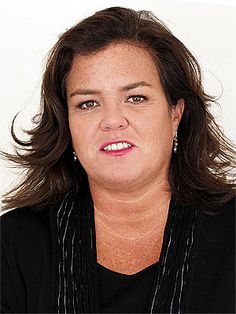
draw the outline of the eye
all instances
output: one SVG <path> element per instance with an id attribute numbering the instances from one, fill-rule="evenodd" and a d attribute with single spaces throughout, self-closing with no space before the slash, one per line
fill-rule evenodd
<path id="1" fill-rule="evenodd" d="M 147 97 L 140 95 L 133 95 L 135 96 L 131 96 L 128 98 L 128 102 L 129 101 L 132 103 L 141 103 L 147 100 Z"/>
<path id="2" fill-rule="evenodd" d="M 84 102 L 78 104 L 78 108 L 80 108 L 82 110 L 89 110 L 93 108 L 98 106 L 98 105 L 95 101 L 91 100 Z"/>

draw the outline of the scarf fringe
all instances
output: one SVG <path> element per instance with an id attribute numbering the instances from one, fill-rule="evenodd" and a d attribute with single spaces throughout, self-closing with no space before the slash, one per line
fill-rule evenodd
<path id="1" fill-rule="evenodd" d="M 58 237 L 58 276 L 57 313 L 99 313 L 99 297 L 97 273 L 96 241 L 93 203 L 87 183 L 83 185 L 83 190 L 79 193 L 77 190 L 67 193 L 56 214 Z M 165 231 L 162 250 L 159 262 L 160 266 L 157 273 L 153 293 L 150 297 L 150 313 L 184 313 L 185 305 L 185 297 L 184 293 L 188 276 L 188 272 L 191 259 L 191 255 L 194 239 L 194 229 L 197 212 L 191 208 L 187 208 L 176 205 L 172 198 Z"/>

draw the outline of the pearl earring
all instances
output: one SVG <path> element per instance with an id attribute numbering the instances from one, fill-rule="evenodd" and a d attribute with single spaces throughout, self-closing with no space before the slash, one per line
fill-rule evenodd
<path id="1" fill-rule="evenodd" d="M 176 155 L 177 153 L 178 141 L 177 132 L 176 130 L 176 133 L 174 137 L 174 143 L 173 150 Z"/>
<path id="2" fill-rule="evenodd" d="M 77 156 L 75 152 L 73 150 L 73 157 L 74 163 L 77 159 Z"/>

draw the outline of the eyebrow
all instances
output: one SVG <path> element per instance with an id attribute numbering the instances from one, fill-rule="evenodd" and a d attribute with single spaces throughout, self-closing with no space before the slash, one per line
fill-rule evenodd
<path id="1" fill-rule="evenodd" d="M 120 88 L 120 92 L 124 91 L 128 91 L 134 89 L 138 87 L 142 87 L 147 86 L 147 87 L 151 87 L 153 86 L 145 81 L 142 81 L 138 82 L 132 83 Z M 87 89 L 78 89 L 74 91 L 70 94 L 70 97 L 72 97 L 76 95 L 96 95 L 101 94 L 101 92 L 97 90 Z"/>

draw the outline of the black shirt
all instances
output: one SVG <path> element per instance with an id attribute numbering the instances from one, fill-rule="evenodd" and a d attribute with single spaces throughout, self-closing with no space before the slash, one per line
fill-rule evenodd
<path id="1" fill-rule="evenodd" d="M 100 305 L 102 313 L 147 313 L 149 308 L 150 298 L 154 281 L 155 276 L 157 272 L 158 263 L 156 263 L 134 274 L 130 275 L 123 274 L 116 272 L 110 270 L 98 264 L 98 277 L 100 297 Z"/>
<path id="2" fill-rule="evenodd" d="M 50 209 L 40 212 L 35 212 L 28 208 L 21 208 L 5 213 L 1 218 L 1 313 L 55 313 L 57 298 L 56 294 L 57 288 L 56 278 L 57 274 L 56 239 L 56 232 Z M 191 268 L 188 289 L 188 298 L 189 308 L 188 313 L 235 313 L 235 198 L 221 207 L 219 215 L 210 215 L 199 212 L 196 223 L 197 240 L 194 253 L 194 262 Z M 130 311 L 137 312 L 146 312 L 148 301 L 148 291 L 152 284 L 154 267 L 122 281 L 110 273 L 99 271 L 101 303 L 103 312 L 110 311 L 118 312 L 123 310 L 126 312 Z M 121 296 L 119 305 L 112 302 L 116 293 Z M 128 293 L 129 285 L 134 287 Z M 114 285 L 115 281 L 119 281 L 120 285 Z M 137 296 L 134 289 L 138 290 Z M 127 308 L 123 302 L 127 303 Z M 137 307 L 141 309 L 136 311 Z"/>

